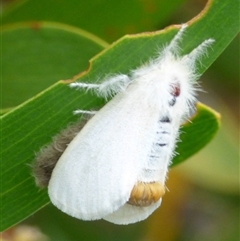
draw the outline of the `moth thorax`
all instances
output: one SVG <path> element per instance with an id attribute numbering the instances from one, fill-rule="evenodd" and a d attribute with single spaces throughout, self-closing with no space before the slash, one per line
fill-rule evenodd
<path id="1" fill-rule="evenodd" d="M 128 204 L 130 204 L 136 206 L 148 206 L 152 204 L 157 202 L 165 193 L 165 188 L 163 184 L 156 182 L 145 183 L 143 182 L 138 182 L 133 188 L 131 192 L 130 199 L 129 197 Z"/>

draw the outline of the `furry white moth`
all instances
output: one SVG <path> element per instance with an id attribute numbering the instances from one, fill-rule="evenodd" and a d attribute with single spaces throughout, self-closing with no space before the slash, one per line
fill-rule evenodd
<path id="1" fill-rule="evenodd" d="M 100 111 L 96 113 L 70 143 L 55 166 L 48 187 L 48 193 L 53 204 L 64 212 L 74 217 L 85 220 L 105 219 L 116 224 L 127 224 L 136 222 L 147 218 L 160 204 L 165 191 L 165 181 L 169 165 L 174 152 L 175 145 L 181 123 L 188 118 L 195 101 L 195 82 L 197 78 L 195 68 L 196 62 L 214 40 L 210 39 L 204 41 L 190 53 L 180 58 L 178 52 L 178 44 L 186 27 L 184 24 L 168 46 L 161 51 L 158 57 L 147 64 L 133 71 L 129 76 L 120 74 L 106 79 L 101 84 L 71 83 L 71 87 L 91 89 L 104 96 L 115 95 Z M 80 110 L 75 113 L 86 113 Z"/>

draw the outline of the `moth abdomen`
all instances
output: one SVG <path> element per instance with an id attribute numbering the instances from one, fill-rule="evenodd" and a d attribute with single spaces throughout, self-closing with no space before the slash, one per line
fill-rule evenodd
<path id="1" fill-rule="evenodd" d="M 133 188 L 131 192 L 130 199 L 129 197 L 128 204 L 130 204 L 135 206 L 139 206 L 143 207 L 151 205 L 154 203 L 156 203 L 165 193 L 165 189 L 164 185 L 158 182 L 152 182 L 148 183 L 144 182 L 138 182 Z"/>

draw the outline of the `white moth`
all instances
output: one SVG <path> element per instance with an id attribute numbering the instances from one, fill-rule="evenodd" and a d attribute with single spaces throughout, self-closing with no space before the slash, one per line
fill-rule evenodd
<path id="1" fill-rule="evenodd" d="M 165 182 L 169 164 L 173 155 L 176 141 L 181 123 L 188 118 L 195 101 L 195 85 L 196 77 L 195 66 L 196 62 L 214 40 L 210 39 L 206 40 L 202 43 L 189 54 L 182 57 L 178 55 L 178 42 L 180 41 L 186 25 L 184 25 L 170 43 L 159 55 L 156 59 L 133 71 L 130 76 L 120 74 L 109 78 L 99 84 L 73 83 L 69 86 L 79 88 L 92 89 L 102 96 L 116 95 L 100 111 L 96 113 L 70 143 L 55 166 L 49 183 L 48 192 L 52 203 L 62 211 L 74 217 L 84 220 L 104 219 L 115 224 L 127 224 L 136 222 L 147 218 L 154 210 L 160 206 L 162 197 L 165 191 Z M 85 111 L 79 110 L 75 113 L 85 113 Z"/>

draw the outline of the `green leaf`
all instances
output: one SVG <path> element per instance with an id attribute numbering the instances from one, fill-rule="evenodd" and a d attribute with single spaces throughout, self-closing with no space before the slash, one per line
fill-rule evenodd
<path id="1" fill-rule="evenodd" d="M 90 2 L 81 0 L 40 0 L 22 0 L 11 6 L 3 13 L 2 23 L 5 24 L 20 21 L 50 21 L 59 22 L 75 26 L 88 31 L 100 37 L 109 41 L 115 40 L 127 33 L 139 33 L 139 32 L 156 30 L 156 27 L 162 25 L 168 21 L 171 15 L 185 0 L 176 0 L 172 1 L 164 0 L 153 0 L 141 1 L 137 0 L 121 1 L 95 0 Z"/>
<path id="2" fill-rule="evenodd" d="M 9 97 L 10 101 L 5 103 L 18 104 L 21 99 L 34 95 L 34 92 L 38 92 L 58 79 L 62 76 L 68 77 L 81 71 L 86 69 L 88 60 L 90 58 L 106 46 L 104 42 L 90 34 L 75 28 L 63 25 L 47 23 L 35 23 L 36 29 L 32 29 L 33 24 L 15 25 L 4 28 L 2 36 L 4 42 L 2 59 L 4 60 L 3 79 L 3 100 Z M 31 176 L 31 170 L 29 165 L 34 157 L 34 153 L 39 150 L 40 145 L 51 141 L 51 133 L 46 133 L 55 126 L 44 125 L 43 130 L 40 126 L 45 122 L 46 113 L 54 118 L 54 111 L 64 109 L 61 104 L 69 102 L 68 94 L 64 96 L 53 86 L 48 96 L 42 93 L 10 112 L 1 119 L 1 195 L 0 194 L 1 202 L 0 208 L 1 218 L 1 231 L 19 221 L 46 204 L 48 200 L 46 193 L 42 193 L 37 190 Z M 59 131 L 59 123 L 64 126 L 68 121 L 60 115 L 55 120 L 55 125 Z M 11 83 L 15 79 L 10 77 L 12 72 L 15 77 L 20 83 Z M 44 141 L 38 143 L 38 139 L 43 136 Z M 68 110 L 68 115 L 72 118 L 72 111 Z M 12 48 L 17 54 L 16 56 L 11 51 Z M 33 64 L 34 61 L 34 65 L 29 68 L 29 64 Z M 35 139 L 32 142 L 28 137 Z M 21 65 L 22 60 L 26 65 Z M 15 62 L 14 57 L 19 61 Z M 52 56 L 52 52 L 57 53 Z M 22 67 L 18 67 L 18 62 Z M 62 70 L 65 65 L 66 69 Z M 16 100 L 12 98 L 16 96 Z M 3 112 L 7 112 L 6 108 Z"/>
<path id="3" fill-rule="evenodd" d="M 108 46 L 104 41 L 80 29 L 61 24 L 40 22 L 21 24 L 15 24 L 4 26 L 1 33 L 2 39 L 2 81 L 1 85 L 3 90 L 1 102 L 2 108 L 8 108 L 22 103 L 48 87 L 60 79 L 67 79 L 86 69 L 88 65 L 88 60 L 104 48 Z"/>
<path id="4" fill-rule="evenodd" d="M 38 151 L 42 146 L 50 142 L 52 137 L 71 122 L 77 121 L 77 117 L 72 115 L 72 111 L 77 108 L 86 109 L 92 109 L 100 107 L 104 105 L 104 101 L 88 93 L 80 92 L 71 90 L 66 86 L 68 82 L 61 81 L 51 87 L 2 117 L 1 121 L 2 131 L 2 144 L 1 181 L 2 185 L 1 189 L 1 230 L 5 229 L 25 218 L 48 203 L 48 198 L 45 191 L 40 191 L 35 187 L 33 179 L 30 175 L 30 168 L 26 165 L 31 163 L 34 157 L 34 153 Z M 82 81 L 94 81 L 101 77 L 111 73 L 129 73 L 131 69 L 141 65 L 141 63 L 156 55 L 156 48 L 169 42 L 176 33 L 177 29 L 173 27 L 165 30 L 153 33 L 148 33 L 131 36 L 126 36 L 117 42 L 108 49 L 91 60 L 91 64 L 88 72 L 75 77 L 74 80 L 78 79 Z M 234 0 L 219 1 L 215 0 L 208 5 L 209 8 L 198 17 L 191 21 L 188 29 L 181 43 L 182 54 L 187 53 L 207 38 L 213 38 L 217 41 L 208 52 L 208 57 L 202 58 L 202 65 L 199 66 L 198 73 L 202 74 L 206 69 L 218 56 L 238 32 L 238 2 Z M 193 131 L 188 124 L 184 130 L 184 146 L 179 143 L 178 152 L 183 153 L 187 157 L 195 152 L 209 141 L 216 131 L 218 124 L 218 119 L 216 115 L 205 107 L 202 106 L 198 108 L 198 114 L 194 120 L 196 126 Z M 195 149 L 189 151 L 189 145 L 194 146 L 195 142 L 192 141 L 197 141 Z M 202 131 L 205 135 L 199 135 L 198 129 L 201 125 Z M 182 161 L 181 159 L 176 159 L 173 164 Z M 197 135 L 202 138 L 200 139 L 196 138 Z M 228 19 L 224 17 L 227 13 Z M 206 123 L 203 127 L 201 123 Z M 214 128 L 209 129 L 210 126 Z"/>
<path id="5" fill-rule="evenodd" d="M 232 112 L 232 106 L 230 106 L 231 110 L 223 101 L 223 99 L 218 99 L 223 96 L 218 97 L 214 94 L 214 104 L 217 109 L 221 110 L 221 114 L 223 117 L 221 121 L 221 127 L 213 141 L 202 151 L 195 156 L 189 159 L 189 160 L 178 167 L 178 170 L 194 183 L 209 190 L 213 190 L 218 193 L 226 195 L 230 195 L 238 197 L 239 193 L 239 141 L 238 123 L 236 120 L 234 115 L 239 113 Z M 232 92 L 228 92 L 229 93 L 232 97 Z M 236 110 L 239 108 L 236 106 Z M 204 132 L 200 132 L 204 134 Z"/>
<path id="6" fill-rule="evenodd" d="M 197 110 L 195 114 L 191 119 L 190 122 L 188 122 L 181 128 L 180 133 L 180 141 L 177 145 L 176 151 L 177 155 L 173 158 L 172 165 L 170 166 L 175 166 L 188 158 L 203 148 L 214 136 L 219 128 L 220 124 L 220 116 L 217 112 L 201 103 L 197 103 Z"/>

